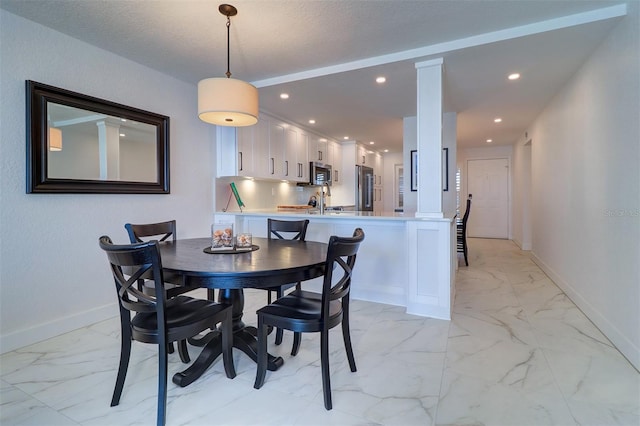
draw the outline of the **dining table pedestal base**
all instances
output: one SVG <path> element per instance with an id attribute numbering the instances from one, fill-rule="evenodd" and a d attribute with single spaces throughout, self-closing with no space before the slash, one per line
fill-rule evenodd
<path id="1" fill-rule="evenodd" d="M 218 298 L 219 303 L 232 303 L 233 321 L 233 347 L 242 351 L 257 363 L 257 329 L 252 326 L 246 326 L 242 321 L 244 305 L 244 295 L 242 289 L 234 289 L 230 290 L 220 290 Z M 173 377 L 173 382 L 179 386 L 184 387 L 189 385 L 202 375 L 222 353 L 222 345 L 221 332 L 217 329 L 211 331 L 202 337 L 188 339 L 189 343 L 194 346 L 203 347 L 197 359 L 184 371 L 176 373 Z M 276 357 L 268 354 L 267 370 L 276 371 L 284 364 L 283 357 Z"/>

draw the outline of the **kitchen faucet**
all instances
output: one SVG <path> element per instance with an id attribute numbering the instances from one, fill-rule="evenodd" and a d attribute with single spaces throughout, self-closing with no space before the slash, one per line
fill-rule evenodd
<path id="1" fill-rule="evenodd" d="M 329 183 L 325 182 L 320 187 L 319 207 L 320 213 L 322 216 L 325 212 L 324 188 L 325 184 L 327 187 L 327 191 L 326 195 L 330 197 L 331 196 L 331 192 L 330 188 Z"/>

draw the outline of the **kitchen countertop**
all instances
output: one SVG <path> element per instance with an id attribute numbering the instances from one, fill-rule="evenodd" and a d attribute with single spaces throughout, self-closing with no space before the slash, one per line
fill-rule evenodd
<path id="1" fill-rule="evenodd" d="M 216 212 L 216 215 L 258 216 L 284 216 L 291 217 L 339 219 L 379 220 L 413 221 L 418 220 L 425 220 L 425 218 L 416 217 L 412 214 L 407 214 L 400 212 L 381 212 L 359 211 L 326 211 L 324 215 L 320 215 L 318 210 L 312 208 L 308 211 L 304 210 L 300 211 L 286 211 L 270 209 L 237 211 Z M 444 218 L 430 218 L 427 220 L 436 221 L 450 221 L 454 219 L 446 217 Z"/>

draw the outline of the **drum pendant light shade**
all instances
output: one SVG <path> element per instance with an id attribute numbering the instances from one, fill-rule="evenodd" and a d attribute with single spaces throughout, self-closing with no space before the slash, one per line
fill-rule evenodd
<path id="1" fill-rule="evenodd" d="M 222 126 L 232 126 L 237 127 L 255 125 L 258 120 L 258 89 L 249 83 L 235 79 L 221 77 L 223 78 L 209 78 L 201 80 L 198 84 L 198 114 L 200 119 L 205 122 Z"/>
<path id="2" fill-rule="evenodd" d="M 257 123 L 259 105 L 257 88 L 249 83 L 231 78 L 230 63 L 230 30 L 231 22 L 230 17 L 237 15 L 237 10 L 233 5 L 223 4 L 218 7 L 219 12 L 227 18 L 227 67 L 226 78 L 209 78 L 201 80 L 198 84 L 198 116 L 202 121 L 221 126 L 230 126 L 237 127 L 253 125 Z"/>

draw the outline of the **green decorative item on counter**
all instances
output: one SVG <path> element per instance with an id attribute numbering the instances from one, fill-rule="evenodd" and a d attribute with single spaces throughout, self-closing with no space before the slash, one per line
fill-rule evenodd
<path id="1" fill-rule="evenodd" d="M 246 207 L 242 201 L 240 197 L 237 189 L 234 182 L 230 182 L 231 191 L 232 193 L 235 198 L 239 208 L 242 213 L 242 207 Z M 225 212 L 228 210 L 229 204 L 231 200 L 231 195 L 230 193 L 229 198 L 226 207 L 221 211 Z"/>

